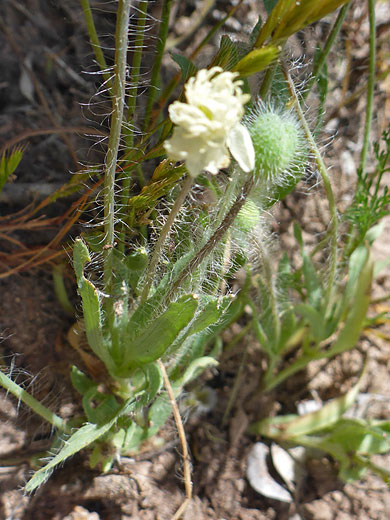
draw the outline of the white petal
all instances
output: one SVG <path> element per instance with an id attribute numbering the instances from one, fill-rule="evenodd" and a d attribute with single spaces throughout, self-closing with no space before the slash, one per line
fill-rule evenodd
<path id="1" fill-rule="evenodd" d="M 185 87 L 187 103 L 176 101 L 170 105 L 169 110 L 170 119 L 176 126 L 170 139 L 164 143 L 167 156 L 173 160 L 184 160 L 191 176 L 195 177 L 205 170 L 215 175 L 222 168 L 228 167 L 230 160 L 227 144 L 228 143 L 234 157 L 244 171 L 250 171 L 254 164 L 254 155 L 251 141 L 248 131 L 238 124 L 244 113 L 244 104 L 248 101 L 247 94 L 242 93 L 240 81 L 236 81 L 237 73 L 225 71 L 218 67 L 208 70 L 204 69 L 199 71 L 195 77 L 190 78 Z M 232 136 L 228 136 L 233 127 Z"/>
<path id="2" fill-rule="evenodd" d="M 255 161 L 255 154 L 253 145 L 250 134 L 246 127 L 239 123 L 237 123 L 231 130 L 227 138 L 227 144 L 233 157 L 238 163 L 241 169 L 245 172 L 249 172 L 254 169 Z"/>

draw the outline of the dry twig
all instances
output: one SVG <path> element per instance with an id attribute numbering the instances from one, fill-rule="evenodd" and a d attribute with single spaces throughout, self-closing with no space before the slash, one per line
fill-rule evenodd
<path id="1" fill-rule="evenodd" d="M 164 384 L 166 388 L 172 408 L 175 421 L 180 441 L 182 447 L 183 465 L 184 478 L 186 498 L 180 507 L 172 518 L 172 520 L 178 520 L 188 506 L 192 498 L 192 489 L 191 472 L 189 452 L 184 429 L 180 414 L 173 390 L 164 366 L 160 359 L 158 360 L 158 364 L 162 373 L 164 381 Z"/>

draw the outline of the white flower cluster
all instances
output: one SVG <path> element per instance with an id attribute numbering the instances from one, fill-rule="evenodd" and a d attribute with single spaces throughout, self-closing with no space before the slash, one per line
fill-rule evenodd
<path id="1" fill-rule="evenodd" d="M 169 106 L 169 114 L 172 121 L 176 125 L 172 137 L 163 144 L 169 158 L 176 161 L 184 161 L 190 175 L 195 177 L 205 170 L 216 175 L 220 169 L 229 166 L 230 162 L 229 150 L 238 163 L 242 170 L 248 172 L 254 169 L 254 150 L 249 132 L 240 122 L 244 114 L 244 104 L 250 100 L 250 94 L 244 94 L 241 89 L 242 81 L 234 81 L 239 73 L 225 72 L 219 67 L 214 67 L 208 70 L 203 69 L 198 72 L 196 76 L 189 79 L 185 87 L 185 92 L 187 103 L 176 101 Z"/>

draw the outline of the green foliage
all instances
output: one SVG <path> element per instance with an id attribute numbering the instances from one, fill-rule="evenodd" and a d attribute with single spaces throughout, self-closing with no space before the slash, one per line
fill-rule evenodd
<path id="1" fill-rule="evenodd" d="M 85 244 L 81 239 L 76 239 L 73 250 L 74 258 L 74 268 L 77 280 L 78 289 L 82 300 L 85 329 L 89 344 L 94 353 L 106 364 L 107 368 L 113 368 L 113 362 L 109 354 L 106 350 L 103 337 L 101 315 L 100 300 L 97 290 L 91 282 L 84 277 L 84 266 L 91 261 L 88 250 Z"/>
<path id="2" fill-rule="evenodd" d="M 229 36 L 223 35 L 220 42 L 220 46 L 218 51 L 210 65 L 213 66 L 219 66 L 226 70 L 232 70 L 240 60 L 241 54 L 237 44 L 231 40 Z"/>
<path id="3" fill-rule="evenodd" d="M 327 304 L 324 275 L 320 277 L 311 259 L 304 250 L 300 230 L 296 225 L 296 237 L 301 244 L 302 266 L 296 273 L 292 272 L 286 256 L 280 261 L 278 272 L 274 276 L 268 269 L 264 270 L 264 278 L 259 278 L 258 287 L 261 308 L 257 309 L 253 300 L 251 306 L 255 311 L 254 330 L 262 347 L 269 357 L 269 364 L 264 379 L 264 390 L 270 390 L 298 371 L 304 369 L 310 361 L 332 357 L 355 347 L 363 328 L 370 299 L 369 295 L 373 272 L 373 263 L 370 258 L 369 251 L 364 245 L 358 248 L 351 257 L 346 271 L 349 277 L 346 285 L 341 283 L 334 289 L 331 305 Z M 291 351 L 300 348 L 297 357 L 292 359 L 284 368 L 280 369 L 285 356 L 291 357 Z"/>
<path id="4" fill-rule="evenodd" d="M 253 230 L 253 229 L 259 221 L 260 217 L 260 211 L 258 206 L 252 199 L 248 199 L 240 211 L 237 216 L 236 224 L 238 228 L 247 233 Z"/>
<path id="5" fill-rule="evenodd" d="M 345 217 L 348 221 L 352 223 L 353 243 L 353 247 L 356 247 L 363 242 L 366 238 L 368 231 L 380 221 L 384 217 L 390 214 L 390 191 L 387 185 L 383 186 L 383 175 L 390 170 L 390 126 L 382 133 L 382 143 L 374 143 L 374 151 L 377 163 L 374 173 L 364 172 L 359 168 L 357 172 L 357 184 L 353 202 L 346 212 Z"/>
<path id="6" fill-rule="evenodd" d="M 241 77 L 244 77 L 252 75 L 263 70 L 271 63 L 275 60 L 279 52 L 278 48 L 274 46 L 269 46 L 259 49 L 255 49 L 251 51 L 234 66 L 232 70 L 239 73 Z"/>
<path id="7" fill-rule="evenodd" d="M 42 468 L 37 471 L 34 475 L 27 483 L 25 487 L 26 492 L 31 492 L 44 483 L 49 477 L 54 468 L 79 451 L 90 445 L 108 432 L 122 414 L 129 413 L 135 405 L 134 399 L 126 401 L 121 407 L 119 411 L 115 412 L 106 422 L 98 424 L 86 424 L 78 429 L 67 439 L 59 453 L 53 457 L 51 461 Z"/>
<path id="8" fill-rule="evenodd" d="M 374 455 L 390 452 L 390 442 L 388 434 L 390 426 L 389 421 L 357 419 L 344 417 L 344 413 L 354 404 L 361 384 L 361 377 L 357 384 L 350 389 L 346 394 L 323 405 L 316 411 L 300 416 L 296 415 L 280 416 L 265 419 L 251 425 L 250 433 L 267 437 L 288 446 L 297 445 L 322 451 L 332 456 L 339 464 L 339 475 L 342 480 L 349 481 L 363 478 L 368 469 L 376 473 L 386 481 L 390 482 L 390 472 L 385 468 L 377 466 L 369 459 Z"/>
<path id="9" fill-rule="evenodd" d="M 270 14 L 272 10 L 275 6 L 277 4 L 278 0 L 263 0 L 264 2 L 264 6 L 266 10 L 268 15 Z"/>
<path id="10" fill-rule="evenodd" d="M 344 395 L 331 401 L 316 411 L 299 416 L 295 415 L 290 415 L 286 417 L 267 418 L 250 426 L 250 433 L 266 435 L 268 437 L 277 438 L 281 440 L 288 440 L 305 435 L 313 434 L 325 429 L 329 428 L 339 420 L 350 406 L 354 403 L 360 387 L 361 380 Z"/>
<path id="11" fill-rule="evenodd" d="M 181 70 L 183 81 L 187 81 L 191 76 L 195 75 L 198 69 L 197 68 L 189 59 L 182 55 L 177 54 L 172 52 L 171 55 L 172 59 L 178 64 Z"/>
<path id="12" fill-rule="evenodd" d="M 187 197 L 193 185 L 187 181 L 186 164 L 174 164 L 164 157 L 164 141 L 171 133 L 173 124 L 162 110 L 178 83 L 175 78 L 156 102 L 172 1 L 164 0 L 150 87 L 147 96 L 142 137 L 131 130 L 138 100 L 137 95 L 148 2 L 141 3 L 135 38 L 141 44 L 134 49 L 131 76 L 131 96 L 127 96 L 126 79 L 129 3 L 118 2 L 114 77 L 109 79 L 88 0 L 82 0 L 89 36 L 112 99 L 111 127 L 104 176 L 104 220 L 73 244 L 73 266 L 83 312 L 76 329 L 85 333 L 91 356 L 97 357 L 98 370 L 72 368 L 71 381 L 81 397 L 83 413 L 67 424 L 0 372 L 0 383 L 61 431 L 62 444 L 57 440 L 55 454 L 26 485 L 28 493 L 44 483 L 57 466 L 84 448 L 90 448 L 90 466 L 109 470 L 118 454 L 135 454 L 143 442 L 157 433 L 172 413 L 163 377 L 166 368 L 174 396 L 179 398 L 185 386 L 210 367 L 217 366 L 222 347 L 221 333 L 251 307 L 253 331 L 268 361 L 263 380 L 263 391 L 271 390 L 314 360 L 329 358 L 355 347 L 363 328 L 370 299 L 373 266 L 369 248 L 374 225 L 389 213 L 390 196 L 387 187 L 381 188 L 384 173 L 389 172 L 390 128 L 383 135 L 384 148 L 374 145 L 378 166 L 374 175 L 359 170 L 354 201 L 344 218 L 352 224 L 351 241 L 343 247 L 338 244 L 336 207 L 326 169 L 304 118 L 300 117 L 299 99 L 279 58 L 286 38 L 345 4 L 347 0 L 263 0 L 268 16 L 263 25 L 260 18 L 247 42 L 236 42 L 224 35 L 208 66 L 239 73 L 243 91 L 251 94 L 249 76 L 265 71 L 265 92 L 272 101 L 259 107 L 255 94 L 251 105 L 257 108 L 246 119 L 255 152 L 255 170 L 247 176 L 235 163 L 226 175 L 196 177 L 198 188 Z M 366 468 L 376 469 L 368 457 L 390 450 L 386 435 L 390 429 L 388 422 L 352 420 L 342 416 L 358 393 L 359 386 L 310 415 L 268 418 L 251 426 L 249 431 L 280 441 L 319 448 L 339 460 L 343 479 L 359 477 Z M 257 224 L 272 205 L 286 197 L 302 177 L 311 151 L 323 178 L 331 215 L 330 231 L 318 247 L 326 258 L 330 249 L 331 269 L 324 268 L 308 251 L 298 224 L 293 227 L 301 264 L 295 268 L 286 252 L 276 262 Z M 321 128 L 322 112 L 328 91 L 328 75 L 325 61 L 327 46 L 316 54 L 313 76 L 319 103 L 316 131 Z M 18 148 L 3 156 L 0 163 L 0 191 L 19 163 L 24 149 Z M 190 55 L 171 53 L 172 58 L 179 66 L 183 83 L 198 72 L 194 53 Z M 247 269 L 246 283 L 237 295 L 229 295 L 230 280 L 241 266 Z M 53 196 L 51 201 L 78 190 L 88 174 L 81 174 Z M 55 272 L 56 287 L 65 305 L 71 310 L 59 271 Z M 214 115 L 202 104 L 190 109 L 203 112 L 211 121 Z M 250 262 L 254 258 L 259 267 L 250 274 Z M 212 28 L 199 49 L 214 35 Z M 144 175 L 155 159 L 153 174 Z M 100 178 L 100 168 L 93 168 L 94 178 Z M 189 140 L 190 124 L 182 140 Z M 226 137 L 223 147 L 233 147 Z M 300 121 L 291 113 L 295 108 Z M 130 103 L 126 113 L 124 100 Z M 178 157 L 185 160 L 187 151 Z"/>
<path id="13" fill-rule="evenodd" d="M 8 152 L 4 152 L 0 160 L 0 193 L 4 186 L 10 177 L 14 172 L 22 159 L 25 149 L 24 147 L 17 146 L 19 147 L 15 147 Z"/>
<path id="14" fill-rule="evenodd" d="M 269 43 L 278 44 L 282 42 L 293 34 L 301 30 L 306 26 L 322 18 L 349 1 L 347 0 L 302 0 L 298 2 L 295 0 L 279 0 L 273 8 L 268 17 L 255 43 L 255 47 L 261 47 L 269 38 Z"/>
<path id="15" fill-rule="evenodd" d="M 123 377 L 123 373 L 133 366 L 141 365 L 149 363 L 161 357 L 175 340 L 183 329 L 188 326 L 193 319 L 198 306 L 198 299 L 192 295 L 185 295 L 175 302 L 171 303 L 166 311 L 157 318 L 142 328 L 143 332 L 135 338 L 128 340 L 130 344 L 121 363 L 121 367 L 118 375 Z M 128 328 L 129 338 L 132 338 L 132 322 Z"/>

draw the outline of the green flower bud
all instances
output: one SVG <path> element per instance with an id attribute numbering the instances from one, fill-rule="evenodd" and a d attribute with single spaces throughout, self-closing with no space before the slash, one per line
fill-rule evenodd
<path id="1" fill-rule="evenodd" d="M 254 172 L 257 177 L 272 181 L 280 180 L 283 173 L 291 169 L 296 163 L 302 141 L 300 128 L 298 123 L 291 112 L 278 112 L 273 108 L 260 105 L 256 110 L 248 119 L 248 127 L 252 140 L 255 153 L 255 165 Z"/>

